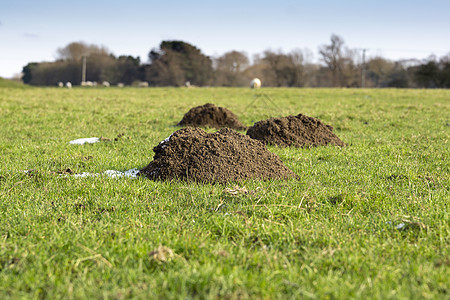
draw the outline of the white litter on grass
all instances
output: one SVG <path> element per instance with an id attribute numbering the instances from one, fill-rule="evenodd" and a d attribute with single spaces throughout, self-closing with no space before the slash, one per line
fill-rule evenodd
<path id="1" fill-rule="evenodd" d="M 93 173 L 85 172 L 77 174 L 72 175 L 77 178 L 84 177 L 93 177 L 103 175 L 113 178 L 123 177 L 136 178 L 139 171 L 139 169 L 135 168 L 123 172 L 115 170 L 109 170 L 105 171 L 102 173 Z"/>
<path id="2" fill-rule="evenodd" d="M 405 223 L 401 223 L 397 225 L 396 228 L 396 229 L 400 230 L 404 228 L 406 225 Z"/>
<path id="3" fill-rule="evenodd" d="M 78 178 L 79 177 L 86 177 L 97 176 L 101 175 L 98 173 L 94 173 L 85 172 L 81 173 L 75 174 L 73 176 Z"/>
<path id="4" fill-rule="evenodd" d="M 70 141 L 69 144 L 77 144 L 81 145 L 87 143 L 94 143 L 99 142 L 100 139 L 96 137 L 92 137 L 90 138 L 83 138 Z"/>
<path id="5" fill-rule="evenodd" d="M 136 178 L 139 171 L 139 169 L 135 168 L 133 169 L 131 169 L 124 172 L 122 172 L 115 170 L 108 170 L 102 173 L 108 176 L 113 178 L 118 177 L 125 177 Z"/>
<path id="6" fill-rule="evenodd" d="M 397 225 L 394 227 L 398 230 L 401 230 L 405 228 L 406 226 L 406 224 L 405 223 L 401 223 Z M 386 224 L 393 225 L 392 221 L 387 221 Z"/>
<path id="7" fill-rule="evenodd" d="M 171 135 L 162 141 L 161 142 L 161 143 L 165 143 L 169 142 L 171 137 L 172 137 L 172 133 Z"/>
<path id="8" fill-rule="evenodd" d="M 162 144 L 162 148 L 166 147 L 168 145 L 164 145 L 169 142 L 171 137 L 172 137 L 173 133 L 171 135 L 159 143 L 161 146 Z"/>

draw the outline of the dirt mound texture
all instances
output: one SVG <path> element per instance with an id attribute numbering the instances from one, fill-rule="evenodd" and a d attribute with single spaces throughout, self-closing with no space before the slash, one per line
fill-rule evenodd
<path id="1" fill-rule="evenodd" d="M 235 114 L 226 108 L 220 107 L 210 103 L 208 103 L 201 106 L 194 107 L 187 112 L 182 119 L 177 125 L 181 126 L 200 127 L 208 127 L 220 129 L 223 128 L 230 128 L 238 130 L 245 130 L 248 128 L 240 122 Z"/>
<path id="2" fill-rule="evenodd" d="M 199 128 L 187 127 L 174 132 L 171 136 L 153 148 L 155 154 L 152 162 L 140 171 L 139 175 L 143 175 L 154 180 L 167 180 L 176 179 L 206 183 L 219 183 L 234 182 L 252 178 L 257 179 L 279 179 L 298 178 L 295 174 L 283 164 L 280 158 L 266 149 L 265 145 L 261 142 L 227 128 L 222 129 L 214 133 L 208 133 Z"/>
<path id="3" fill-rule="evenodd" d="M 338 138 L 333 132 L 333 127 L 330 126 L 323 123 L 318 119 L 300 114 L 300 115 L 277 118 L 271 118 L 267 120 L 259 121 L 247 130 L 247 135 L 254 139 L 259 140 L 266 144 L 279 145 L 277 146 L 286 147 L 291 146 L 296 147 L 323 146 L 331 144 L 339 146 L 345 146 L 345 143 Z"/>

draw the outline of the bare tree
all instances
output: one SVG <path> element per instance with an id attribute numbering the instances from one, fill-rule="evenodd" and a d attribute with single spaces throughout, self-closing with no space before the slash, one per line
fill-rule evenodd
<path id="1" fill-rule="evenodd" d="M 62 48 L 57 48 L 57 58 L 64 60 L 80 60 L 83 56 L 98 55 L 104 55 L 106 56 L 110 54 L 107 48 L 103 46 L 99 46 L 91 44 L 91 45 L 87 44 L 83 42 L 73 42 Z"/>
<path id="2" fill-rule="evenodd" d="M 265 66 L 264 71 L 264 77 L 265 85 L 276 86 L 300 87 L 305 85 L 305 69 L 303 64 L 304 58 L 302 51 L 298 49 L 288 54 L 285 54 L 280 51 L 278 52 L 274 52 L 270 50 L 265 51 L 262 62 Z"/>
<path id="3" fill-rule="evenodd" d="M 235 51 L 231 51 L 226 53 L 220 57 L 216 59 L 215 64 L 216 69 L 218 69 L 235 73 L 237 73 L 241 72 L 248 67 L 249 63 L 248 55 L 244 52 Z"/>
<path id="4" fill-rule="evenodd" d="M 322 57 L 322 61 L 326 64 L 331 73 L 331 86 L 338 86 L 342 87 L 351 86 L 357 86 L 358 68 L 354 61 L 357 54 L 356 51 L 344 47 L 344 41 L 339 35 L 332 34 L 330 39 L 331 43 L 328 45 L 319 46 L 319 53 Z"/>
<path id="5" fill-rule="evenodd" d="M 247 54 L 243 52 L 234 51 L 230 51 L 219 57 L 215 61 L 215 84 L 221 86 L 243 86 L 248 84 L 248 78 L 244 75 L 243 71 L 249 67 L 249 60 Z"/>
<path id="6" fill-rule="evenodd" d="M 342 56 L 342 48 L 344 44 L 344 40 L 340 37 L 332 33 L 331 40 L 331 45 L 324 45 L 319 48 L 319 53 L 322 57 L 322 59 L 326 65 L 327 65 L 331 72 L 332 78 L 332 86 L 338 86 L 338 77 L 340 72 L 342 68 L 341 64 Z"/>
<path id="7" fill-rule="evenodd" d="M 375 57 L 368 60 L 366 64 L 366 87 L 386 87 L 387 85 L 389 75 L 392 71 L 394 67 L 394 63 L 388 60 L 381 57 Z"/>

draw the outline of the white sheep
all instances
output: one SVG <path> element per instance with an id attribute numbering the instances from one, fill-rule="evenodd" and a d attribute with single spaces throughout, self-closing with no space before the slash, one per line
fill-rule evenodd
<path id="1" fill-rule="evenodd" d="M 73 88 L 72 87 L 72 83 L 70 82 L 66 82 L 66 87 L 69 89 Z"/>
<path id="2" fill-rule="evenodd" d="M 64 83 L 60 81 L 59 83 L 58 81 L 58 87 L 62 88 L 63 86 L 64 88 Z"/>
<path id="3" fill-rule="evenodd" d="M 138 87 L 148 87 L 149 86 L 148 82 L 144 81 L 143 82 L 139 82 Z"/>
<path id="4" fill-rule="evenodd" d="M 260 88 L 261 86 L 261 80 L 257 78 L 253 78 L 255 79 L 252 79 L 250 83 L 250 87 L 253 89 L 253 88 L 257 89 L 255 88 Z"/>
<path id="5" fill-rule="evenodd" d="M 110 87 L 110 83 L 107 81 L 103 81 L 102 84 L 102 86 L 106 87 Z"/>

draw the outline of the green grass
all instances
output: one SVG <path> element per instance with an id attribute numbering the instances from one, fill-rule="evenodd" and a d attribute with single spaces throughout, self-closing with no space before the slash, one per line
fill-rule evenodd
<path id="1" fill-rule="evenodd" d="M 28 86 L 16 81 L 2 78 L 1 76 L 0 79 L 0 88 L 27 88 Z"/>
<path id="2" fill-rule="evenodd" d="M 33 88 L 25 89 L 1 88 L 0 94 L 0 298 L 122 299 L 127 298 L 149 299 L 209 298 L 320 299 L 449 299 L 450 258 L 449 253 L 449 173 L 450 90 L 282 89 L 261 89 L 276 105 L 262 97 L 255 99 L 253 90 L 234 88 L 82 89 Z M 69 168 L 75 172 L 100 173 L 109 169 L 124 171 L 133 168 L 142 168 L 152 160 L 152 148 L 178 128 L 176 124 L 188 109 L 208 102 L 229 108 L 247 125 L 269 117 L 302 113 L 319 119 L 335 128 L 335 133 L 350 146 L 344 148 L 330 147 L 303 149 L 269 147 L 301 178 L 297 181 L 248 181 L 237 184 L 251 192 L 232 196 L 223 189 L 234 185 L 205 185 L 181 182 L 155 182 L 147 179 L 59 176 L 58 172 Z M 69 141 L 79 138 L 104 136 L 113 139 L 121 134 L 117 140 L 85 145 L 69 145 Z M 169 249 L 161 256 L 153 255 L 160 245 Z"/>

